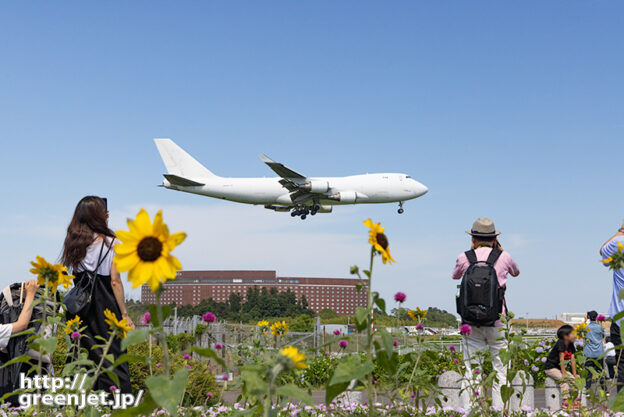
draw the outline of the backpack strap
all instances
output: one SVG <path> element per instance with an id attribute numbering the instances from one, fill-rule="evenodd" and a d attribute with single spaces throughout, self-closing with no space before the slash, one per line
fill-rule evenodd
<path id="1" fill-rule="evenodd" d="M 478 262 L 475 251 L 474 250 L 470 250 L 465 252 L 465 256 L 466 256 L 470 264 L 470 265 L 475 264 Z"/>
<path id="2" fill-rule="evenodd" d="M 486 262 L 488 265 L 493 266 L 497 261 L 503 252 L 496 248 L 493 248 L 490 253 Z"/>

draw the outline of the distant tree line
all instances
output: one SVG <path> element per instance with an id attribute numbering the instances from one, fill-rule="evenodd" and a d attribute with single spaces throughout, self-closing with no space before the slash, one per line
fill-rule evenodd
<path id="1" fill-rule="evenodd" d="M 304 294 L 298 300 L 295 293 L 289 290 L 280 292 L 275 287 L 269 290 L 265 287 L 259 288 L 255 286 L 247 289 L 246 297 L 234 292 L 230 294 L 227 302 L 217 302 L 213 299 L 203 300 L 197 305 L 187 305 L 177 306 L 177 314 L 181 317 L 189 317 L 195 315 L 201 315 L 208 311 L 214 313 L 220 320 L 249 322 L 267 318 L 282 317 L 297 317 L 303 315 L 314 316 L 314 311 L 310 310 Z"/>

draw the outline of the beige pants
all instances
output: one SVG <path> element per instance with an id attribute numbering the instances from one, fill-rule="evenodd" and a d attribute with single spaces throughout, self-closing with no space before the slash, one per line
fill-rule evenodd
<path id="1" fill-rule="evenodd" d="M 569 371 L 566 371 L 566 375 L 564 376 L 559 368 L 554 368 L 545 370 L 545 374 L 560 384 L 561 394 L 562 399 L 568 399 L 570 390 L 568 382 L 575 380 L 573 376 Z"/>

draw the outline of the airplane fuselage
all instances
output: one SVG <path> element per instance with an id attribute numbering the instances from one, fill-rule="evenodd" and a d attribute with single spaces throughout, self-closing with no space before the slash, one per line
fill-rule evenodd
<path id="1" fill-rule="evenodd" d="M 320 195 L 317 203 L 331 205 L 401 202 L 419 197 L 425 194 L 429 190 L 425 186 L 404 174 L 392 173 L 368 174 L 341 177 L 320 177 L 307 179 L 316 186 L 326 187 L 327 191 Z M 240 203 L 272 205 L 290 205 L 298 203 L 289 190 L 280 183 L 283 178 L 237 178 L 211 177 L 207 178 L 193 178 L 203 185 L 191 186 L 172 185 L 166 178 L 163 182 L 163 186 L 169 189 L 222 199 Z"/>

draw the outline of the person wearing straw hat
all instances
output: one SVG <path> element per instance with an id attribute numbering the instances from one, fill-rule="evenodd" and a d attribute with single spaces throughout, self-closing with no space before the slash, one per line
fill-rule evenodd
<path id="1" fill-rule="evenodd" d="M 502 290 L 506 289 L 508 275 L 515 277 L 520 273 L 518 266 L 509 253 L 503 250 L 498 240 L 499 233 L 491 219 L 483 217 L 477 219 L 470 230 L 465 232 L 472 237 L 471 250 L 459 255 L 452 276 L 454 280 L 462 279 L 472 263 L 485 263 L 492 260 L 491 253 L 495 251 L 494 259 L 491 267 L 495 270 L 499 285 Z M 466 356 L 466 379 L 475 378 L 475 372 L 471 370 L 471 365 L 476 366 L 475 353 L 482 350 L 489 349 L 492 360 L 493 367 L 497 374 L 497 379 L 493 382 L 493 407 L 502 407 L 503 403 L 500 392 L 501 382 L 506 381 L 506 369 L 501 360 L 499 354 L 500 350 L 506 347 L 506 342 L 501 340 L 500 328 L 504 325 L 498 319 L 493 325 L 481 326 L 472 326 L 471 332 L 464 332 L 463 342 L 464 352 Z M 469 408 L 468 390 L 463 390 L 462 399 L 465 408 Z M 502 313 L 506 314 L 506 305 L 503 301 Z M 472 258 L 472 262 L 468 259 L 468 255 Z"/>

